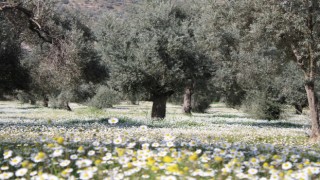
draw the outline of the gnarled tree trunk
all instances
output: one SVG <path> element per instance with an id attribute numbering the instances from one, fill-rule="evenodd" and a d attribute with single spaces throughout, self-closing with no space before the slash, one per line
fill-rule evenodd
<path id="1" fill-rule="evenodd" d="M 168 99 L 174 92 L 175 91 L 170 90 L 169 91 L 162 93 L 153 93 L 152 97 L 153 103 L 151 115 L 151 118 L 156 119 L 164 119 L 166 115 L 166 103 Z"/>
<path id="2" fill-rule="evenodd" d="M 165 118 L 166 114 L 166 104 L 168 97 L 168 95 L 164 94 L 160 94 L 162 95 L 154 95 L 153 98 L 153 103 L 151 117 L 155 119 L 161 119 Z"/>
<path id="3" fill-rule="evenodd" d="M 189 115 L 191 114 L 192 106 L 192 99 L 193 89 L 192 85 L 187 85 L 189 86 L 186 86 L 184 94 L 183 109 L 183 110 L 185 114 L 189 114 Z"/>
<path id="4" fill-rule="evenodd" d="M 46 96 L 44 96 L 43 99 L 43 105 L 44 107 L 48 107 L 49 105 L 49 98 Z"/>
<path id="5" fill-rule="evenodd" d="M 67 110 L 68 111 L 72 111 L 71 107 L 69 105 L 69 101 L 65 100 L 60 100 L 59 105 L 58 103 L 58 108 L 61 109 Z"/>
<path id="6" fill-rule="evenodd" d="M 69 110 L 67 111 L 72 111 L 71 107 L 69 106 L 69 102 L 67 100 L 64 105 L 64 109 Z"/>
<path id="7" fill-rule="evenodd" d="M 318 100 L 315 91 L 314 86 L 314 82 L 309 82 L 305 84 L 305 88 L 307 93 L 308 102 L 310 111 L 311 119 L 311 133 L 310 138 L 316 140 L 320 137 L 320 126 L 319 119 L 318 104 Z"/>

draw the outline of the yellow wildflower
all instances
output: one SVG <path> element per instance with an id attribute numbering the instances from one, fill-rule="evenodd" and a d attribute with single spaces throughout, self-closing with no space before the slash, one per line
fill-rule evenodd
<path id="1" fill-rule="evenodd" d="M 205 168 L 210 168 L 210 165 L 207 163 L 203 165 Z"/>
<path id="2" fill-rule="evenodd" d="M 163 162 L 168 163 L 174 162 L 173 161 L 174 159 L 173 158 L 169 156 L 165 156 L 163 159 Z"/>
<path id="3" fill-rule="evenodd" d="M 189 157 L 189 161 L 196 161 L 198 159 L 198 155 L 195 153 Z"/>
<path id="4" fill-rule="evenodd" d="M 271 158 L 275 160 L 280 159 L 280 156 L 279 155 L 275 155 Z"/>
<path id="5" fill-rule="evenodd" d="M 223 161 L 223 158 L 219 156 L 215 156 L 214 159 L 215 161 L 219 163 Z"/>
<path id="6" fill-rule="evenodd" d="M 29 162 L 30 161 L 26 160 L 21 163 L 21 164 L 23 168 L 27 168 L 29 164 Z"/>
<path id="7" fill-rule="evenodd" d="M 285 174 L 282 172 L 280 172 L 279 175 L 282 179 L 283 178 Z"/>
<path id="8" fill-rule="evenodd" d="M 168 166 L 166 169 L 168 172 L 175 173 L 179 172 L 179 168 L 177 164 L 175 164 Z"/>
<path id="9" fill-rule="evenodd" d="M 151 168 L 152 171 L 157 172 L 159 169 L 159 167 L 153 166 Z"/>
<path id="10" fill-rule="evenodd" d="M 84 150 L 83 146 L 81 146 L 76 150 L 80 153 L 84 152 Z"/>
<path id="11" fill-rule="evenodd" d="M 57 137 L 56 140 L 56 142 L 61 145 L 62 144 L 64 143 L 64 138 L 60 136 L 61 137 Z"/>
<path id="12" fill-rule="evenodd" d="M 116 151 L 119 157 L 123 156 L 125 152 L 125 149 L 121 148 L 116 148 Z"/>
<path id="13" fill-rule="evenodd" d="M 263 168 L 267 168 L 265 169 L 269 168 L 269 164 L 266 162 L 264 163 L 263 164 Z"/>
<path id="14" fill-rule="evenodd" d="M 133 166 L 132 163 L 128 162 L 130 163 L 127 163 L 127 167 L 130 168 L 134 167 Z"/>
<path id="15" fill-rule="evenodd" d="M 38 152 L 36 156 L 34 158 L 34 162 L 39 162 L 44 161 L 45 157 L 46 159 L 46 154 L 43 152 Z"/>
<path id="16" fill-rule="evenodd" d="M 47 143 L 47 147 L 51 148 L 55 147 L 55 145 L 51 143 L 49 143 L 48 145 Z"/>
<path id="17" fill-rule="evenodd" d="M 94 161 L 94 163 L 96 166 L 100 165 L 102 161 L 99 159 L 98 159 Z"/>
<path id="18" fill-rule="evenodd" d="M 147 165 L 152 166 L 154 165 L 155 161 L 152 157 L 149 157 L 147 160 Z"/>

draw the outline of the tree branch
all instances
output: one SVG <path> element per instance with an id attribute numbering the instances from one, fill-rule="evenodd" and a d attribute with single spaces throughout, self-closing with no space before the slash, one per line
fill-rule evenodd
<path id="1" fill-rule="evenodd" d="M 19 11 L 25 15 L 28 19 L 29 25 L 29 29 L 34 32 L 37 33 L 38 37 L 42 39 L 44 41 L 48 43 L 52 44 L 54 39 L 50 34 L 49 32 L 43 29 L 39 22 L 38 23 L 36 19 L 34 16 L 34 12 L 24 7 L 23 8 L 21 3 L 15 4 L 4 3 L 0 3 L 0 12 L 3 11 L 3 12 L 7 10 L 15 10 Z"/>
<path id="2" fill-rule="evenodd" d="M 300 68 L 304 71 L 306 70 L 304 61 L 302 55 L 298 52 L 297 48 L 294 47 L 294 45 L 291 45 L 291 48 L 295 58 L 296 58 L 296 61 Z"/>

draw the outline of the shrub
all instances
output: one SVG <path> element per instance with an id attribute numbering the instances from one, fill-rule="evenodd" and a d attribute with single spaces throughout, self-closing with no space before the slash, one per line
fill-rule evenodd
<path id="1" fill-rule="evenodd" d="M 193 97 L 192 102 L 192 111 L 195 112 L 203 113 L 209 108 L 211 103 L 212 103 L 212 99 L 211 97 L 207 97 L 206 95 L 195 93 L 194 95 L 193 93 L 192 99 Z"/>
<path id="2" fill-rule="evenodd" d="M 36 100 L 34 96 L 29 93 L 22 91 L 18 91 L 16 92 L 17 94 L 16 96 L 18 100 L 22 103 L 30 103 L 34 105 L 35 103 L 36 105 Z"/>
<path id="3" fill-rule="evenodd" d="M 57 96 L 53 96 L 51 97 L 49 103 L 50 101 L 50 107 L 53 108 L 62 109 L 71 110 L 69 106 L 69 103 L 73 96 L 73 92 L 69 91 L 63 91 Z"/>
<path id="4" fill-rule="evenodd" d="M 254 118 L 272 120 L 279 119 L 282 111 L 282 105 L 278 102 L 277 101 L 267 97 L 266 93 L 262 92 L 256 92 L 254 93 L 249 93 L 247 97 L 242 106 L 245 112 L 246 112 L 253 116 Z"/>
<path id="5" fill-rule="evenodd" d="M 94 107 L 99 108 L 109 108 L 116 104 L 120 103 L 121 99 L 120 93 L 106 86 L 102 86 L 100 87 L 99 87 L 96 94 L 91 100 L 89 104 Z"/>
<path id="6" fill-rule="evenodd" d="M 99 85 L 95 85 L 92 83 L 83 83 L 85 84 L 81 84 L 73 93 L 72 101 L 74 101 L 80 103 L 84 103 L 90 101 L 90 100 L 96 93 L 96 87 Z"/>

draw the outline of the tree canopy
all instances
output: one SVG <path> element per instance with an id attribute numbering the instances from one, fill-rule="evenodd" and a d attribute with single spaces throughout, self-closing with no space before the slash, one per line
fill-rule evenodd
<path id="1" fill-rule="evenodd" d="M 152 117 L 165 117 L 165 105 L 167 98 L 175 92 L 179 91 L 185 87 L 189 81 L 199 78 L 211 77 L 214 65 L 212 60 L 208 57 L 206 53 L 200 49 L 193 32 L 195 27 L 192 25 L 194 16 L 188 11 L 188 7 L 169 2 L 145 2 L 134 7 L 121 17 L 116 18 L 111 16 L 106 17 L 103 25 L 100 26 L 104 28 L 101 32 L 101 47 L 106 61 L 111 64 L 111 79 L 125 92 L 138 92 L 147 93 L 154 102 Z"/>

